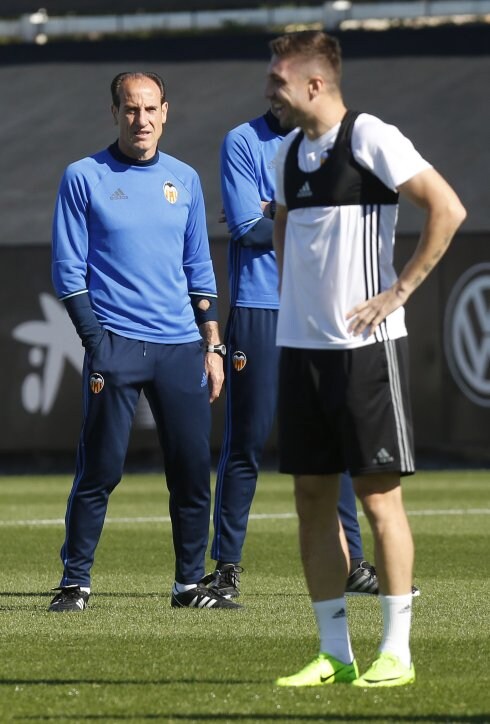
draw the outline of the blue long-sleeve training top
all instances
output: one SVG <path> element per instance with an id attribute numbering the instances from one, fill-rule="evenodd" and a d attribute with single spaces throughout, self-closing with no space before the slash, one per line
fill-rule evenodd
<path id="1" fill-rule="evenodd" d="M 216 283 L 210 254 L 202 189 L 198 175 L 190 166 L 160 151 L 148 162 L 131 161 L 114 146 L 69 165 L 61 181 L 54 214 L 52 272 L 53 284 L 60 301 L 78 294 L 88 293 L 94 313 L 103 327 L 123 336 L 149 342 L 176 343 L 193 341 L 200 338 L 190 299 L 192 294 L 216 297 Z"/>
<path id="2" fill-rule="evenodd" d="M 221 150 L 221 185 L 224 210 L 231 237 L 229 246 L 228 263 L 230 298 L 231 306 L 275 309 L 279 308 L 278 277 L 275 255 L 272 249 L 272 220 L 264 218 L 260 202 L 275 199 L 275 173 L 274 160 L 285 133 L 269 110 L 266 114 L 240 125 L 228 132 L 223 142 Z"/>

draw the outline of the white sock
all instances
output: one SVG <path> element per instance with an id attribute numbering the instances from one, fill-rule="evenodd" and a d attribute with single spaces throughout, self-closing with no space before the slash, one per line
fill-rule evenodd
<path id="1" fill-rule="evenodd" d="M 380 647 L 380 652 L 388 652 L 397 656 L 405 666 L 409 667 L 411 664 L 411 657 L 409 643 L 410 629 L 411 625 L 412 593 L 404 595 L 379 595 L 382 611 L 384 628 L 382 641 Z"/>
<path id="2" fill-rule="evenodd" d="M 91 589 L 88 587 L 80 586 L 80 590 L 83 592 L 90 594 Z"/>
<path id="3" fill-rule="evenodd" d="M 192 589 L 196 587 L 197 583 L 189 584 L 182 584 L 175 581 L 173 585 L 173 590 L 175 593 L 179 593 L 187 591 Z"/>
<path id="4" fill-rule="evenodd" d="M 318 626 L 320 637 L 320 652 L 329 654 L 342 662 L 347 664 L 352 663 L 354 658 L 349 636 L 347 618 L 347 610 L 345 597 L 333 599 L 312 603 Z"/>

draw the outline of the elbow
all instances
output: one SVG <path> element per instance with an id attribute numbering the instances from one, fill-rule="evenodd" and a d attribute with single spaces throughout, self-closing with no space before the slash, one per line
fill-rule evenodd
<path id="1" fill-rule="evenodd" d="M 460 203 L 457 211 L 458 217 L 457 224 L 458 222 L 458 229 L 460 225 L 461 226 L 467 217 L 467 212 L 465 207 Z"/>
<path id="2" fill-rule="evenodd" d="M 467 211 L 458 197 L 456 197 L 453 202 L 451 212 L 452 210 L 452 215 L 457 228 L 459 228 L 465 220 L 467 216 Z"/>
<path id="3" fill-rule="evenodd" d="M 465 208 L 458 198 L 454 198 L 446 207 L 444 214 L 447 223 L 450 228 L 449 230 L 454 234 L 464 222 L 467 216 L 467 212 Z"/>

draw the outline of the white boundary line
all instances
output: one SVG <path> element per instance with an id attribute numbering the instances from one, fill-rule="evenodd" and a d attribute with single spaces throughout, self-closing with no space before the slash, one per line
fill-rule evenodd
<path id="1" fill-rule="evenodd" d="M 480 515 L 485 516 L 490 514 L 490 508 L 472 509 L 445 509 L 421 510 L 407 511 L 408 517 L 433 516 L 476 516 Z M 46 526 L 57 526 L 64 525 L 64 519 L 35 519 L 31 520 L 0 520 L 0 527 L 23 527 Z M 106 518 L 105 524 L 118 524 L 122 525 L 129 524 L 170 523 L 170 516 L 154 516 L 152 517 L 134 517 Z M 250 520 L 271 520 L 292 519 L 296 518 L 296 513 L 273 513 L 255 514 L 251 513 L 249 517 Z M 358 516 L 362 517 L 363 513 L 359 511 Z"/>

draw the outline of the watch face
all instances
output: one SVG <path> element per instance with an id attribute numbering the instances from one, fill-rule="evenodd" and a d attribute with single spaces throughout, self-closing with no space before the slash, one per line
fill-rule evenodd
<path id="1" fill-rule="evenodd" d="M 212 352 L 217 353 L 223 356 L 227 355 L 226 354 L 226 348 L 225 344 L 212 344 L 207 346 L 207 352 L 214 353 Z"/>

